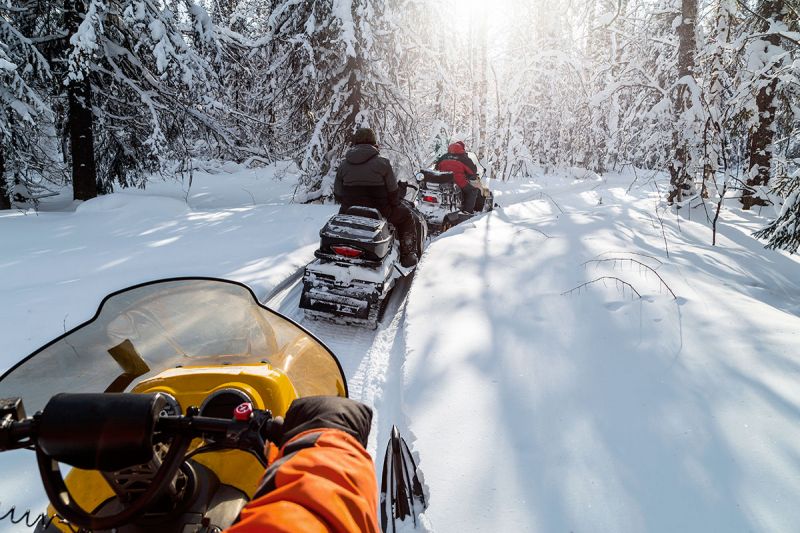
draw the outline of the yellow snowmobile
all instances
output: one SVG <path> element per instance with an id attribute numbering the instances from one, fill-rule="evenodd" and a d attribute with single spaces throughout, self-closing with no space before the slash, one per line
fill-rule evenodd
<path id="1" fill-rule="evenodd" d="M 283 415 L 295 398 L 312 395 L 347 395 L 347 385 L 339 362 L 327 347 L 298 325 L 260 305 L 245 285 L 215 279 L 181 278 L 143 284 L 109 295 L 102 303 L 95 317 L 36 351 L 0 377 L 0 398 L 14 398 L 0 401 L 0 449 L 34 446 L 45 490 L 52 504 L 38 529 L 49 531 L 103 530 L 132 531 L 210 531 L 230 525 L 255 492 L 265 467 L 264 440 L 273 416 Z M 63 479 L 57 461 L 74 466 Z M 23 408 L 40 413 L 26 420 Z M 56 390 L 68 393 L 50 397 Z"/>
<path id="2" fill-rule="evenodd" d="M 228 527 L 255 493 L 266 465 L 265 446 L 275 416 L 282 416 L 295 398 L 316 395 L 348 396 L 347 386 L 340 362 L 326 346 L 299 325 L 259 304 L 252 291 L 240 283 L 210 278 L 173 278 L 138 285 L 106 296 L 94 317 L 34 352 L 0 377 L 0 451 L 24 448 L 33 449 L 43 485 L 51 506 L 36 521 L 36 531 L 214 532 Z M 393 532 L 397 519 L 415 518 L 426 506 L 411 454 L 394 429 L 387 450 L 381 498 L 383 530 Z M 31 523 L 29 511 L 15 518 L 12 510 L 0 513 L 0 520 Z M 58 463 L 72 467 L 64 478 Z M 37 414 L 26 418 L 25 409 Z"/>

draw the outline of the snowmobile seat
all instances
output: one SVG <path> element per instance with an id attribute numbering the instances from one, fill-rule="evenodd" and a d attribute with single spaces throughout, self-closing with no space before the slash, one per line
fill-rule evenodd
<path id="1" fill-rule="evenodd" d="M 380 212 L 376 209 L 362 206 L 352 206 L 347 209 L 346 214 L 379 220 L 384 219 Z"/>
<path id="2" fill-rule="evenodd" d="M 369 266 L 378 266 L 383 259 L 390 252 L 394 238 L 390 225 L 376 209 L 361 207 L 350 207 L 345 214 L 339 214 L 332 216 L 320 231 L 320 248 L 314 253 L 317 258 L 329 260 L 342 260 L 342 256 L 337 256 L 334 246 L 346 246 L 363 251 L 363 256 L 348 259 L 350 263 L 363 264 Z"/>
<path id="3" fill-rule="evenodd" d="M 452 172 L 439 171 L 431 169 L 422 169 L 421 171 L 424 177 L 424 181 L 431 183 L 441 184 L 452 183 L 454 182 L 454 176 Z"/>

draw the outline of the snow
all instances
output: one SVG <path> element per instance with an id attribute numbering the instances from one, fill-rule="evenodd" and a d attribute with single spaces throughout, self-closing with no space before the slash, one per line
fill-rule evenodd
<path id="1" fill-rule="evenodd" d="M 790 386 L 799 377 L 796 356 L 800 340 L 800 269 L 796 258 L 766 252 L 739 227 L 722 226 L 720 246 L 711 248 L 709 227 L 699 221 L 663 219 L 671 255 L 667 256 L 660 226 L 651 219 L 655 198 L 645 189 L 624 193 L 631 180 L 609 178 L 541 188 L 547 199 L 494 190 L 502 208 L 455 228 L 427 250 L 408 296 L 404 408 L 430 496 L 428 518 L 436 531 L 720 531 L 753 530 L 791 531 L 800 520 L 793 496 L 799 491 L 797 453 L 799 395 Z M 572 290 L 601 276 L 616 277 L 636 288 L 639 299 L 617 281 L 598 282 Z M 663 284 L 653 273 L 628 259 L 651 265 L 664 280 Z M 585 261 L 610 258 L 615 261 L 584 265 Z"/>
<path id="2" fill-rule="evenodd" d="M 153 53 L 156 59 L 156 65 L 159 73 L 163 73 L 169 65 L 169 57 L 173 56 L 175 52 L 174 48 L 167 35 L 166 28 L 161 20 L 155 19 L 150 24 L 151 39 L 156 43 L 153 50 Z"/>
<path id="3" fill-rule="evenodd" d="M 132 284 L 161 277 L 199 275 L 230 278 L 248 283 L 261 298 L 323 339 L 340 358 L 352 396 L 376 408 L 368 450 L 380 468 L 391 425 L 396 423 L 417 458 L 430 505 L 422 519 L 424 531 L 794 531 L 800 519 L 800 394 L 796 385 L 800 376 L 800 259 L 767 249 L 749 234 L 764 224 L 755 214 L 724 206 L 714 247 L 703 208 L 667 211 L 653 186 L 667 187 L 665 175 L 634 182 L 633 175 L 598 175 L 569 168 L 515 182 L 491 184 L 499 208 L 469 220 L 436 238 L 425 252 L 413 278 L 399 281 L 378 331 L 305 320 L 298 307 L 300 282 L 283 283 L 313 258 L 320 229 L 336 207 L 291 203 L 297 176 L 274 166 L 257 170 L 231 165 L 195 172 L 192 184 L 157 180 L 144 191 L 128 190 L 77 205 L 63 197 L 43 200 L 40 213 L 12 211 L 0 215 L 0 275 L 0 333 L 4 340 L 0 368 L 7 368 L 51 338 L 91 317 L 103 295 Z M 0 514 L 13 504 L 40 509 L 42 498 L 34 469 L 22 463 L 23 451 L 3 455 Z M 0 521 L 0 531 L 14 531 L 8 521 Z"/>
<path id="4" fill-rule="evenodd" d="M 356 39 L 355 32 L 356 32 L 353 17 L 353 5 L 352 0 L 334 0 L 331 10 L 341 26 L 341 33 L 340 40 L 345 44 L 347 57 L 356 57 L 355 44 Z"/>

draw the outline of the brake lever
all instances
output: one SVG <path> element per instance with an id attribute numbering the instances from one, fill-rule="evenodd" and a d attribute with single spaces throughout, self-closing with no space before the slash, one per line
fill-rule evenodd
<path id="1" fill-rule="evenodd" d="M 245 450 L 256 451 L 262 454 L 266 443 L 266 435 L 269 434 L 273 419 L 271 411 L 267 410 L 252 410 L 248 419 L 244 420 L 237 418 L 235 423 L 230 426 L 228 431 L 225 436 L 225 440 L 222 444 L 223 446 Z"/>
<path id="2" fill-rule="evenodd" d="M 273 420 L 271 410 L 254 410 L 251 403 L 243 403 L 235 409 L 233 419 L 222 422 L 221 418 L 215 420 L 214 425 L 221 430 L 220 425 L 224 425 L 224 432 L 211 430 L 204 423 L 209 420 L 202 417 L 194 418 L 195 414 L 191 408 L 187 410 L 187 418 L 193 418 L 197 427 L 196 432 L 197 436 L 201 436 L 206 440 L 220 447 L 254 452 L 261 457 L 265 448 L 267 437 L 271 432 Z"/>

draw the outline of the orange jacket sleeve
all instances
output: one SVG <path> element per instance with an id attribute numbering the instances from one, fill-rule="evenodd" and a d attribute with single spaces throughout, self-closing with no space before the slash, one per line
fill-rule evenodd
<path id="1" fill-rule="evenodd" d="M 377 515 L 377 483 L 372 459 L 356 438 L 339 429 L 311 429 L 295 436 L 285 444 L 267 469 L 256 497 L 242 510 L 239 522 L 227 529 L 227 533 L 279 532 L 378 532 Z"/>

